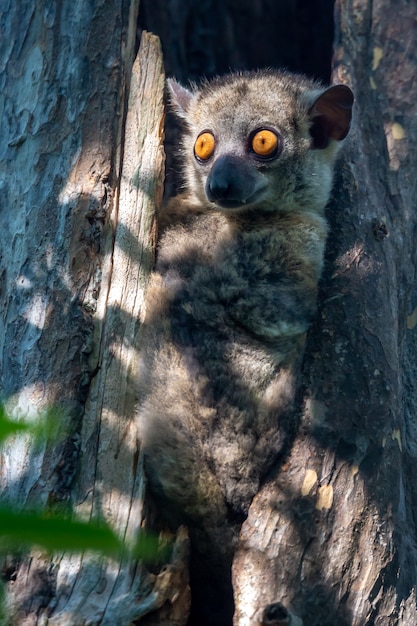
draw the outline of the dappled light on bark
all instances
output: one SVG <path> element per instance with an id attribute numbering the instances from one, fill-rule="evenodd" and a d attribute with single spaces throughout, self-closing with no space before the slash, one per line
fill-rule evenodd
<path id="1" fill-rule="evenodd" d="M 60 407 L 61 437 L 32 446 L 26 434 L 2 445 L 1 496 L 22 506 L 40 504 L 47 510 L 73 509 L 84 520 L 103 516 L 120 535 L 131 541 L 157 512 L 155 507 L 144 508 L 145 485 L 139 436 L 134 417 L 140 329 L 147 276 L 152 265 L 156 230 L 153 210 L 162 195 L 163 74 L 157 43 L 145 34 L 140 73 L 133 72 L 132 100 L 142 100 L 143 109 L 128 106 L 127 97 L 134 58 L 138 3 L 78 6 L 67 1 L 8 9 L 4 16 L 0 52 L 5 112 L 2 116 L 0 222 L 0 279 L 1 283 L 0 392 L 12 414 L 30 420 L 46 407 Z M 289 623 L 294 626 L 416 626 L 416 533 L 417 383 L 416 179 L 417 145 L 415 72 L 417 61 L 415 6 L 390 0 L 337 0 L 335 18 L 334 81 L 352 86 L 356 100 L 351 139 L 339 164 L 334 197 L 328 209 L 331 230 L 317 316 L 309 333 L 297 419 L 293 422 L 286 452 L 264 481 L 243 522 L 232 570 L 235 607 L 234 626 Z M 188 530 L 181 528 L 165 568 L 148 568 L 131 560 L 92 559 L 86 554 L 47 555 L 37 550 L 8 559 L 2 571 L 16 626 L 45 623 L 57 626 L 130 624 L 184 626 L 190 606 Z M 227 3 L 141 1 L 142 20 L 162 33 L 167 71 L 182 80 L 260 65 L 282 65 L 324 77 L 329 76 L 332 2 L 234 0 Z"/>

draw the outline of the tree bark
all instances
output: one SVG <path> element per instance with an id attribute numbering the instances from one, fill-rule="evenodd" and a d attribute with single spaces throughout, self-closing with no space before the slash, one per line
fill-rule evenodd
<path id="1" fill-rule="evenodd" d="M 60 406 L 63 438 L 35 449 L 21 437 L 2 449 L 2 498 L 21 505 L 72 508 L 84 518 L 101 514 L 126 538 L 136 535 L 142 519 L 141 455 L 132 415 L 138 323 L 155 234 L 150 198 L 160 198 L 162 73 L 140 73 L 138 92 L 160 112 L 127 124 L 125 158 L 122 141 L 130 73 L 133 62 L 137 4 L 92 3 L 83 11 L 67 0 L 44 7 L 39 3 L 5 7 L 0 44 L 0 187 L 0 369 L 0 391 L 12 414 L 30 419 L 47 406 Z M 290 450 L 255 498 L 242 529 L 233 569 L 236 610 L 234 626 L 269 624 L 299 626 L 415 626 L 417 489 L 414 474 L 417 452 L 416 409 L 417 304 L 415 242 L 417 99 L 414 79 L 417 50 L 412 38 L 416 23 L 413 3 L 390 0 L 337 0 L 334 78 L 351 86 L 356 95 L 355 120 L 340 167 L 329 218 L 332 225 L 316 323 L 309 335 L 297 434 Z M 8 599 L 16 624 L 126 624 L 135 618 L 144 624 L 184 624 L 188 614 L 187 537 L 181 529 L 170 566 L 156 577 L 128 562 L 121 563 L 67 555 L 51 558 L 35 550 L 7 566 Z M 216 2 L 199 3 L 187 20 L 190 3 L 168 3 L 176 10 L 177 28 L 159 11 L 163 32 L 168 32 L 167 67 L 181 79 L 223 71 L 230 66 L 249 67 L 297 59 L 297 50 L 289 50 L 293 37 L 276 37 L 276 19 L 267 18 L 275 42 L 288 46 L 281 55 L 270 50 L 271 36 L 257 38 L 264 20 L 260 2 L 248 3 L 248 18 L 235 19 L 243 4 L 230 1 L 222 15 L 229 23 L 218 26 Z M 289 2 L 279 27 L 292 34 L 295 3 Z M 152 165 L 140 164 L 134 153 L 151 156 Z M 161 5 L 143 1 L 149 15 Z M 143 200 L 144 212 L 130 218 Z M 143 248 L 135 243 L 144 234 Z"/>
<path id="2" fill-rule="evenodd" d="M 416 368 L 417 305 L 415 244 L 416 236 L 415 198 L 416 194 L 416 93 L 414 77 L 417 58 L 417 48 L 412 37 L 416 25 L 414 3 L 389 0 L 337 0 L 335 18 L 334 81 L 349 83 L 356 95 L 355 118 L 348 145 L 340 162 L 334 198 L 328 212 L 331 231 L 316 323 L 310 333 L 304 368 L 304 392 L 300 402 L 299 429 L 291 450 L 254 501 L 243 528 L 233 570 L 236 609 L 235 626 L 278 623 L 274 617 L 287 611 L 292 625 L 303 617 L 304 624 L 325 626 L 394 625 L 416 626 L 416 492 L 414 472 L 417 445 L 414 418 L 417 409 Z M 203 13 L 190 1 L 177 12 L 178 32 L 191 25 L 194 36 L 186 46 L 185 35 L 176 43 L 164 20 L 153 23 L 162 35 L 167 69 L 181 80 L 223 71 L 230 67 L 255 67 L 269 42 L 268 28 L 279 29 L 266 2 L 261 16 L 257 14 L 258 2 L 251 3 L 249 20 L 242 19 L 243 8 L 230 2 L 216 22 L 216 31 L 210 28 L 215 2 L 207 3 L 211 9 Z M 295 66 L 297 40 L 306 43 L 292 19 L 307 3 L 286 3 L 285 26 L 292 39 L 278 37 L 266 63 Z M 324 3 L 310 2 L 312 16 L 306 30 L 316 42 L 321 40 L 317 28 L 326 11 Z M 264 37 L 257 41 L 258 57 L 246 57 L 261 23 L 265 26 Z M 230 20 L 229 36 L 233 38 L 233 52 L 222 30 L 224 20 Z M 143 0 L 146 19 L 151 20 L 153 3 Z M 296 69 L 318 73 L 316 65 L 301 63 Z M 306 45 L 303 53 L 313 59 L 312 49 Z M 244 41 L 238 40 L 243 20 Z"/>
<path id="3" fill-rule="evenodd" d="M 328 216 L 332 224 L 328 248 L 327 268 L 322 287 L 319 315 L 311 333 L 305 365 L 305 387 L 298 434 L 287 457 L 254 500 L 243 528 L 233 570 L 236 607 L 235 626 L 271 623 L 262 621 L 265 608 L 280 600 L 309 626 L 415 625 L 417 621 L 416 600 L 417 567 L 416 530 L 417 493 L 414 473 L 417 445 L 415 422 L 416 398 L 416 217 L 412 210 L 417 192 L 414 165 L 416 161 L 416 90 L 411 81 L 417 62 L 417 48 L 403 38 L 415 22 L 415 8 L 409 3 L 398 4 L 390 0 L 339 2 L 336 14 L 335 80 L 349 84 L 356 95 L 355 121 Z"/>
<path id="4" fill-rule="evenodd" d="M 31 420 L 47 407 L 56 407 L 62 437 L 34 449 L 29 438 L 8 441 L 2 452 L 1 497 L 16 506 L 45 507 L 49 510 L 72 510 L 82 519 L 103 518 L 127 541 L 133 542 L 141 528 L 144 484 L 141 456 L 134 417 L 134 384 L 138 359 L 135 351 L 143 304 L 143 294 L 152 264 L 156 234 L 155 209 L 163 196 L 163 100 L 164 78 L 159 41 L 154 37 L 143 33 L 140 53 L 133 67 L 138 3 L 94 3 L 81 13 L 73 3 L 65 1 L 47 6 L 9 7 L 5 20 L 6 36 L 2 38 L 3 98 L 1 165 L 2 176 L 1 253 L 2 330 L 0 334 L 1 395 L 12 415 Z M 93 624 L 126 625 L 177 597 L 172 624 L 184 624 L 188 603 L 186 533 L 180 531 L 173 553 L 173 562 L 158 577 L 126 558 L 112 560 L 86 554 L 49 556 L 36 549 L 7 563 L 7 600 L 13 625 L 50 624 L 55 626 Z"/>

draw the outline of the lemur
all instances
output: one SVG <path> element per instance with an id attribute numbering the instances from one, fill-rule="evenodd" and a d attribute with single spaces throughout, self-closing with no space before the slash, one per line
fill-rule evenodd
<path id="1" fill-rule="evenodd" d="M 294 396 L 306 333 L 316 311 L 317 285 L 321 274 L 328 227 L 324 212 L 331 191 L 335 158 L 350 128 L 353 94 L 345 84 L 327 87 L 306 78 L 278 70 L 228 74 L 189 91 L 173 80 L 168 81 L 172 107 L 184 124 L 182 151 L 185 191 L 170 201 L 159 218 L 163 229 L 159 242 L 156 265 L 147 294 L 147 312 L 142 336 L 139 416 L 149 485 L 168 523 L 175 527 L 184 522 L 189 526 L 194 560 L 212 581 L 207 582 L 201 574 L 195 593 L 204 595 L 208 586 L 206 606 L 213 602 L 230 603 L 229 614 L 234 613 L 230 587 L 230 567 L 236 534 L 264 477 L 289 444 L 294 428 Z M 203 608 L 194 623 L 221 626 L 221 615 Z"/>

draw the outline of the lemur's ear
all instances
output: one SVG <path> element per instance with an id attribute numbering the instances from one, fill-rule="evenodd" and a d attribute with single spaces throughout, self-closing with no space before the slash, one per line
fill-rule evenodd
<path id="1" fill-rule="evenodd" d="M 171 78 L 167 80 L 167 85 L 170 97 L 170 101 L 171 105 L 176 113 L 182 118 L 186 118 L 189 107 L 191 101 L 194 96 L 193 92 L 179 84 L 176 80 Z"/>
<path id="2" fill-rule="evenodd" d="M 330 87 L 326 90 L 316 99 L 309 112 L 312 122 L 310 130 L 314 148 L 326 148 L 331 140 L 341 141 L 346 137 L 349 131 L 352 114 L 352 109 L 354 98 L 353 94 L 349 87 L 342 85 L 338 85 Z"/>

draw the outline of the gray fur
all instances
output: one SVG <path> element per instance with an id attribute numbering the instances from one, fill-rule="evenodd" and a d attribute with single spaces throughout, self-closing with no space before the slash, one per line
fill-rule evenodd
<path id="1" fill-rule="evenodd" d="M 346 87 L 330 92 L 311 80 L 285 73 L 268 71 L 223 77 L 190 92 L 172 81 L 170 87 L 173 106 L 185 123 L 182 153 L 187 192 L 171 200 L 161 216 L 164 229 L 159 243 L 156 266 L 147 297 L 147 311 L 142 340 L 142 366 L 140 384 L 140 419 L 149 485 L 171 526 L 187 522 L 200 560 L 210 568 L 210 560 L 230 566 L 234 536 L 264 476 L 288 446 L 294 430 L 294 396 L 305 336 L 316 310 L 317 284 L 321 273 L 327 229 L 324 211 L 331 189 L 334 162 L 340 143 L 333 138 L 347 133 L 350 119 L 351 93 Z M 284 149 L 276 158 L 262 161 L 250 152 L 248 140 L 253 130 L 266 127 L 279 131 Z M 208 200 L 206 190 L 214 176 L 217 182 L 224 173 L 241 190 L 242 204 L 229 209 Z M 203 164 L 195 158 L 193 148 L 198 134 L 209 129 L 217 140 L 214 155 Z"/>

